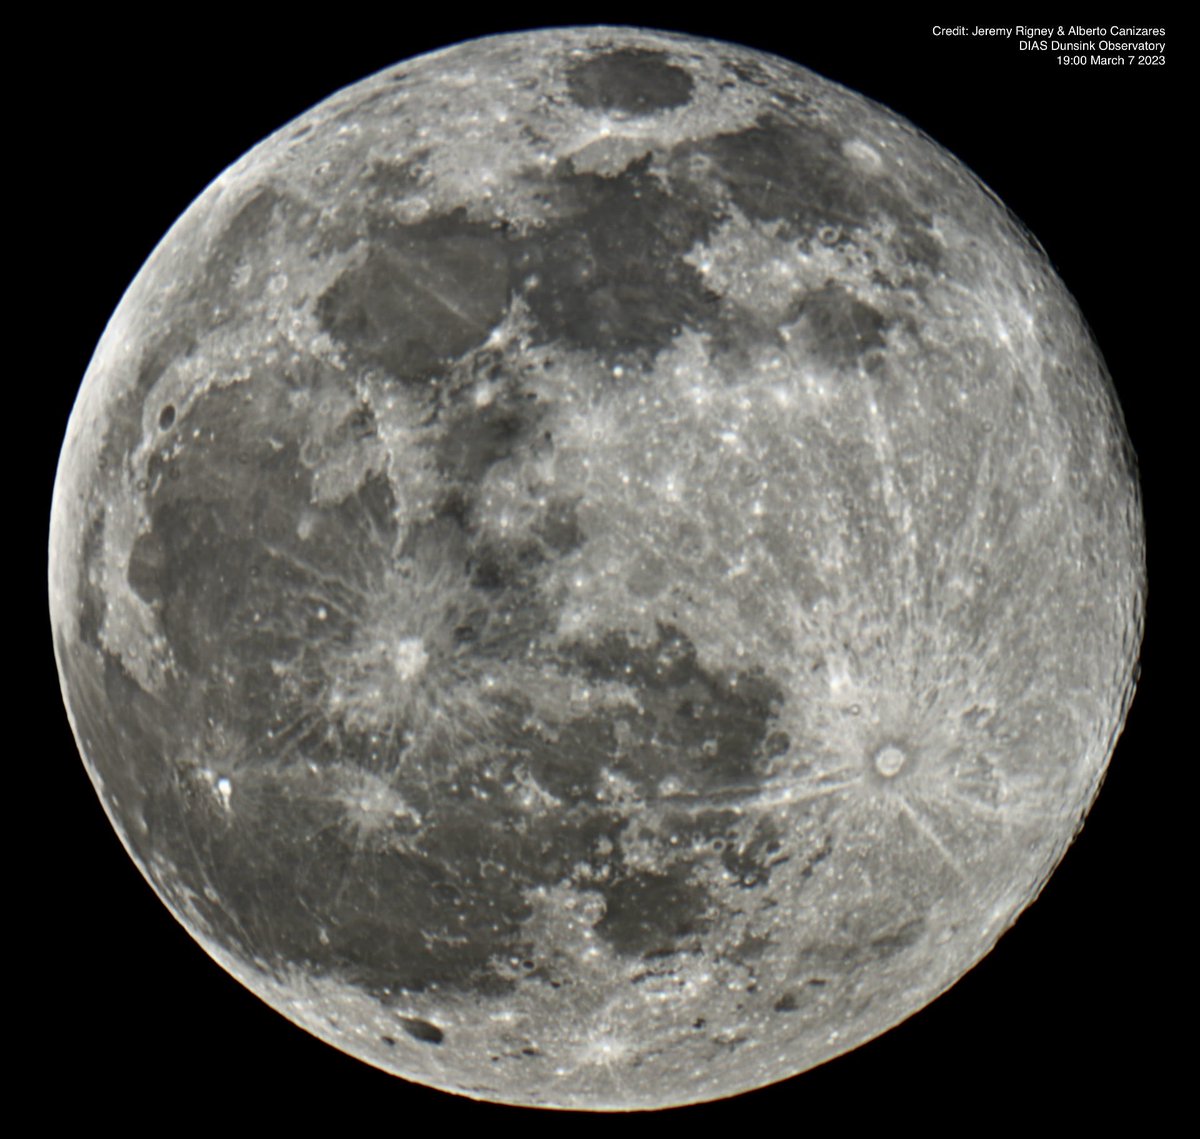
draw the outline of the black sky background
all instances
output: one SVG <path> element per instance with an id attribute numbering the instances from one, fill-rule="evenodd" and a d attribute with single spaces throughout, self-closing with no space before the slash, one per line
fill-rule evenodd
<path id="1" fill-rule="evenodd" d="M 45 30 L 40 42 L 56 78 L 25 112 L 35 130 L 29 215 L 42 243 L 31 273 L 47 275 L 35 316 L 52 326 L 23 382 L 38 400 L 36 527 L 30 681 L 39 717 L 32 801 L 10 807 L 31 834 L 18 876 L 31 890 L 21 975 L 38 1010 L 23 1027 L 26 1067 L 61 1090 L 43 1104 L 51 1117 L 80 1098 L 117 1124 L 161 1117 L 164 1103 L 197 1124 L 375 1127 L 612 1127 L 614 1120 L 486 1106 L 406 1084 L 335 1052 L 270 1011 L 213 964 L 157 900 L 121 847 L 89 785 L 61 708 L 46 621 L 43 559 L 53 468 L 75 391 L 109 315 L 154 245 L 201 189 L 253 144 L 336 89 L 409 56 L 481 34 L 561 23 L 621 23 L 694 32 L 777 52 L 876 99 L 907 117 L 970 166 L 1038 237 L 1093 327 L 1118 389 L 1141 468 L 1148 527 L 1152 590 L 1141 686 L 1104 788 L 1083 832 L 1040 898 L 986 959 L 945 996 L 880 1039 L 813 1072 L 738 1099 L 615 1121 L 616 1127 L 836 1126 L 853 1134 L 877 1127 L 988 1128 L 1060 1115 L 1079 1122 L 1117 1106 L 1151 1119 L 1175 1093 L 1173 1025 L 1189 998 L 1196 954 L 1184 930 L 1195 895 L 1184 872 L 1177 806 L 1196 742 L 1168 727 L 1179 703 L 1166 695 L 1183 655 L 1172 645 L 1184 615 L 1171 609 L 1183 551 L 1180 522 L 1196 514 L 1169 441 L 1196 366 L 1184 363 L 1182 311 L 1172 279 L 1187 233 L 1173 200 L 1190 129 L 1179 123 L 1179 79 L 1193 45 L 1169 36 L 1167 69 L 1060 68 L 1047 53 L 1018 53 L 1015 42 L 934 39 L 929 27 L 955 18 L 778 9 L 772 19 L 730 11 L 704 19 L 652 5 L 584 5 L 507 22 L 343 4 L 311 17 L 289 7 L 258 14 L 204 7 L 159 23 L 120 15 Z"/>

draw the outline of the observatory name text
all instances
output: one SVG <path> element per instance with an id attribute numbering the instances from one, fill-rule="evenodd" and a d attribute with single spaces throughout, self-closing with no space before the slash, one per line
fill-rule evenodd
<path id="1" fill-rule="evenodd" d="M 1005 26 L 933 25 L 930 30 L 933 37 L 954 39 L 993 38 L 1015 40 L 1019 51 L 1051 52 L 1058 54 L 1060 63 L 1090 63 L 1108 65 L 1165 65 L 1166 31 L 1165 27 L 1115 26 L 1111 27 L 1069 26 Z"/>

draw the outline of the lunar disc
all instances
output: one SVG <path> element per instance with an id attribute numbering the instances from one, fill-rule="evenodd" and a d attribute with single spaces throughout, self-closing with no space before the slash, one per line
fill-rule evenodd
<path id="1" fill-rule="evenodd" d="M 63 694 L 86 768 L 129 854 L 179 921 L 232 975 L 294 1022 L 361 1060 L 416 1082 L 494 1102 L 604 1110 L 659 1107 L 724 1097 L 794 1075 L 869 1040 L 924 1006 L 973 966 L 1040 891 L 1093 800 L 1131 697 L 1144 602 L 1144 541 L 1135 467 L 1110 380 L 1082 316 L 1036 244 L 965 167 L 900 117 L 790 62 L 733 45 L 643 30 L 573 27 L 478 40 L 398 65 L 337 93 L 267 139 L 219 177 L 178 220 L 127 290 L 80 387 L 60 460 L 51 521 L 49 603 Z"/>

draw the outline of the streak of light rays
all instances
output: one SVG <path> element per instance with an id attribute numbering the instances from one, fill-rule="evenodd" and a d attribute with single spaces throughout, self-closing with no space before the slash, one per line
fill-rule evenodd
<path id="1" fill-rule="evenodd" d="M 338 844 L 351 857 L 337 859 L 339 870 L 333 893 L 326 905 L 329 910 L 336 910 L 348 887 L 358 885 L 349 872 L 355 859 L 405 850 L 404 838 L 390 826 L 371 827 L 358 825 L 344 810 L 337 817 L 309 831 L 303 839 L 305 853 L 299 857 L 294 873 L 294 886 L 296 894 L 307 907 L 306 889 L 313 880 L 314 871 L 328 867 L 330 863 L 329 850 L 320 840 L 327 837 Z"/>
<path id="2" fill-rule="evenodd" d="M 992 560 L 990 552 L 980 548 L 981 532 L 977 523 L 988 516 L 992 493 L 998 476 L 992 469 L 993 437 L 984 439 L 972 476 L 972 482 L 963 524 L 953 529 L 947 542 L 939 547 L 936 559 L 929 575 L 931 579 L 936 579 L 957 559 L 974 566 L 976 562 Z M 936 619 L 943 617 L 950 607 L 945 603 L 946 593 L 938 593 L 933 612 Z"/>
<path id="3" fill-rule="evenodd" d="M 270 556 L 291 565 L 308 579 L 319 583 L 323 587 L 332 591 L 326 603 L 346 614 L 357 614 L 365 611 L 369 603 L 369 594 L 365 589 L 348 581 L 341 575 L 321 568 L 305 558 L 274 544 L 264 543 L 264 547 Z"/>
<path id="4" fill-rule="evenodd" d="M 340 816 L 310 831 L 304 838 L 304 847 L 310 852 L 308 857 L 301 857 L 293 873 L 293 892 L 308 909 L 307 888 L 313 880 L 313 870 L 329 865 L 326 851 L 318 840 L 327 835 L 333 835 L 343 839 L 348 834 L 356 855 L 360 854 L 365 847 L 344 816 Z M 340 859 L 340 871 L 333 898 L 323 908 L 329 912 L 335 911 L 348 883 L 349 859 Z"/>
<path id="5" fill-rule="evenodd" d="M 254 743 L 253 750 L 265 755 L 274 763 L 283 768 L 322 726 L 328 729 L 329 723 L 323 711 L 303 711 L 280 729 L 269 728 L 261 734 Z"/>
<path id="6" fill-rule="evenodd" d="M 966 795 L 961 788 L 950 789 L 955 805 L 973 803 L 984 813 L 983 817 L 1002 824 L 1011 829 L 1030 823 L 1053 825 L 1062 825 L 1062 813 L 1060 809 L 1049 808 L 1043 804 L 1045 789 L 1040 779 L 1035 776 L 1016 776 L 1010 773 L 1004 779 L 1001 804 L 990 811 L 986 805 Z"/>
<path id="7" fill-rule="evenodd" d="M 666 794 L 648 797 L 644 800 L 647 805 L 665 807 L 687 813 L 697 813 L 716 808 L 729 807 L 760 811 L 815 801 L 839 794 L 861 783 L 862 775 L 831 782 L 827 774 L 815 780 L 776 780 L 762 783 L 738 785 L 707 792 Z M 829 774 L 838 774 L 847 767 Z"/>
<path id="8" fill-rule="evenodd" d="M 339 908 L 347 887 L 353 883 L 350 874 L 352 859 L 341 859 L 337 885 L 328 907 L 331 912 L 337 912 Z M 364 882 L 367 886 L 369 892 L 376 902 L 374 909 L 377 909 L 378 893 L 375 883 L 371 878 L 364 878 Z M 352 837 L 356 855 L 360 855 L 364 848 L 360 841 L 362 836 L 355 833 Z"/>
<path id="9" fill-rule="evenodd" d="M 348 566 L 354 573 L 358 581 L 367 583 L 376 582 L 386 575 L 395 560 L 395 543 L 381 534 L 377 540 L 387 545 L 364 545 L 360 543 L 350 543 L 350 558 Z M 370 532 L 377 533 L 373 520 Z"/>
<path id="10" fill-rule="evenodd" d="M 879 495 L 883 508 L 902 551 L 900 591 L 898 599 L 900 603 L 899 614 L 907 625 L 910 615 L 903 602 L 916 594 L 911 585 L 921 578 L 916 561 L 916 543 L 902 540 L 913 533 L 912 506 L 894 484 L 893 472 L 897 469 L 896 449 L 889 424 L 885 416 L 880 414 L 876 403 L 872 399 L 869 418 L 871 439 L 878 457 L 880 474 Z"/>
<path id="11" fill-rule="evenodd" d="M 938 853 L 946 864 L 960 880 L 966 880 L 966 873 L 959 860 L 946 846 L 922 811 L 917 809 L 909 802 L 904 793 L 899 793 L 892 797 L 900 811 L 911 823 L 917 831 Z"/>
<path id="12" fill-rule="evenodd" d="M 467 310 L 455 302 L 455 298 L 438 287 L 440 283 L 438 271 L 431 268 L 427 260 L 393 251 L 391 255 L 397 268 L 402 269 L 407 282 L 456 317 L 464 324 L 481 334 L 485 334 L 490 331 L 491 325 L 482 321 L 480 316 Z"/>
<path id="13" fill-rule="evenodd" d="M 395 538 L 381 530 L 374 513 L 367 508 L 360 498 L 355 498 L 358 509 L 349 513 L 350 521 L 360 533 L 370 540 L 364 548 L 374 553 L 378 552 L 386 556 L 391 556 L 395 543 Z M 351 547 L 361 556 L 361 550 L 356 544 Z"/>
<path id="14" fill-rule="evenodd" d="M 758 796 L 746 805 L 756 810 L 765 810 L 810 802 L 836 795 L 855 787 L 862 782 L 862 775 L 837 782 L 817 783 L 806 786 L 801 783 L 786 784 Z"/>
<path id="15" fill-rule="evenodd" d="M 959 788 L 951 786 L 944 789 L 942 793 L 931 798 L 951 812 L 965 812 L 974 818 L 1010 830 L 1011 822 L 999 807 L 991 806 L 977 798 L 970 796 Z"/>
<path id="16" fill-rule="evenodd" d="M 955 651 L 936 630 L 921 630 L 917 642 L 910 641 L 896 658 L 907 663 L 905 689 L 910 695 L 910 707 L 931 729 L 957 721 L 962 712 L 979 705 L 995 706 L 996 701 L 992 694 L 989 671 L 990 663 L 985 654 Z M 923 693 L 925 698 L 924 704 L 917 703 L 916 698 Z"/>
<path id="17" fill-rule="evenodd" d="M 989 842 L 1014 830 L 1014 820 L 1009 813 L 998 807 L 991 807 L 977 799 L 972 799 L 951 786 L 938 786 L 925 780 L 920 786 L 905 788 L 903 795 L 910 806 L 919 812 L 932 828 L 935 819 L 941 818 L 946 826 L 957 828 L 983 842 Z"/>
<path id="18" fill-rule="evenodd" d="M 287 646 L 287 661 L 289 665 L 301 658 L 308 645 L 309 639 L 303 626 L 298 621 L 277 619 L 274 612 L 261 616 L 257 615 L 249 627 L 233 628 L 228 635 L 228 645 L 248 651 L 255 645 L 267 640 L 273 650 L 272 656 L 276 661 L 285 654 L 278 651 L 283 644 Z"/>

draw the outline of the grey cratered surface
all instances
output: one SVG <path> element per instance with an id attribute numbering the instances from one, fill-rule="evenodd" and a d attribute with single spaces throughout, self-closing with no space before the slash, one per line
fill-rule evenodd
<path id="1" fill-rule="evenodd" d="M 1108 378 L 1080 316 L 1038 249 L 969 173 L 905 122 L 792 64 L 723 44 L 615 29 L 572 29 L 479 41 L 394 68 L 334 96 L 245 156 L 182 217 L 131 286 L 95 354 L 67 432 L 51 520 L 51 611 L 64 694 L 82 752 L 114 826 L 160 895 L 210 953 L 276 1009 L 348 1052 L 403 1076 L 487 1100 L 591 1108 L 647 1107 L 715 1098 L 786 1077 L 865 1041 L 929 1002 L 982 956 L 1045 882 L 1091 803 L 1127 706 L 1140 629 L 1144 562 L 1136 477 Z"/>

